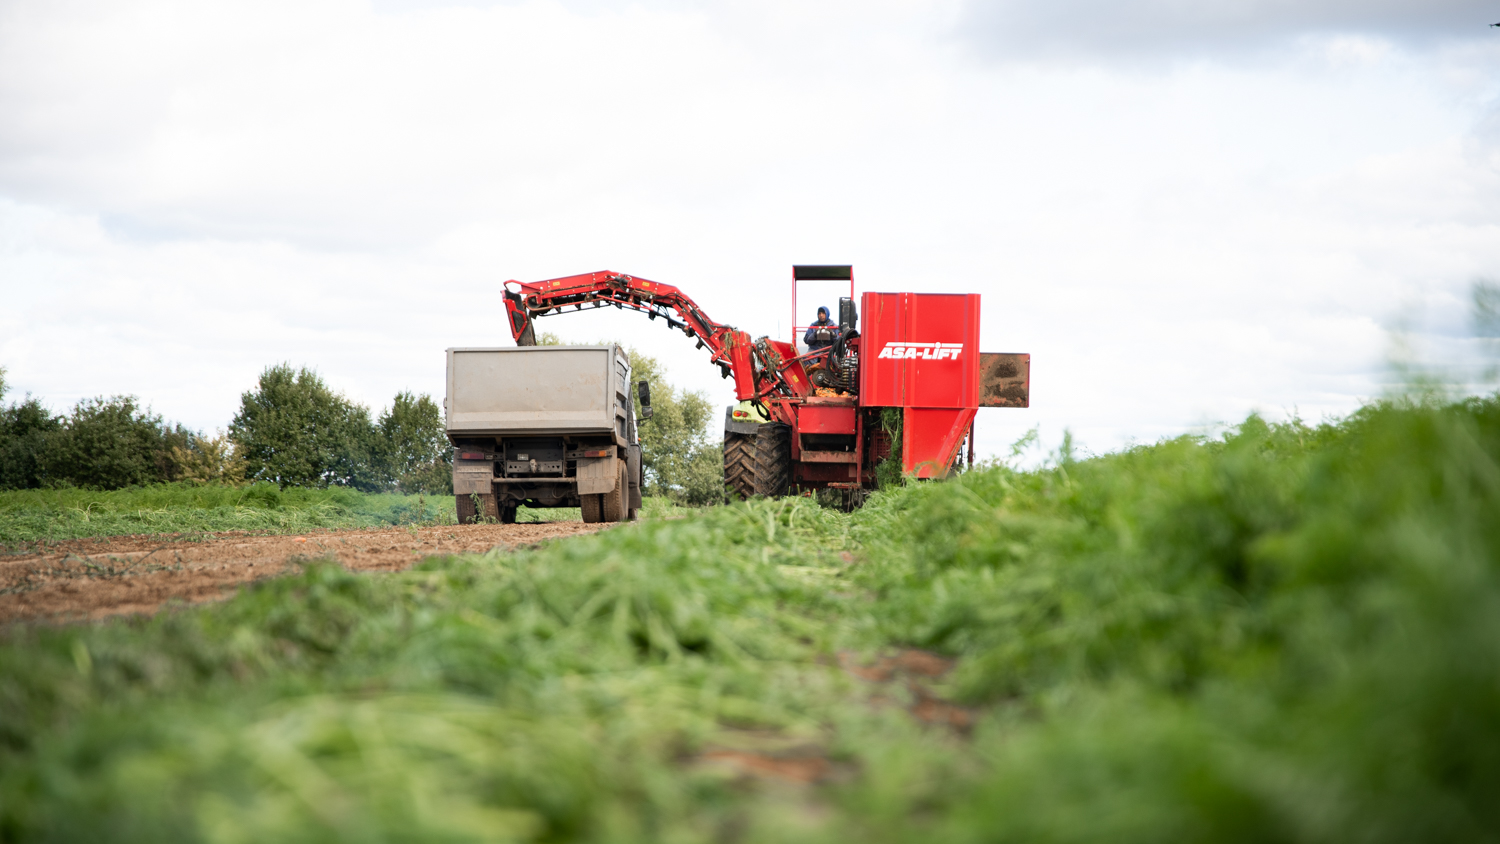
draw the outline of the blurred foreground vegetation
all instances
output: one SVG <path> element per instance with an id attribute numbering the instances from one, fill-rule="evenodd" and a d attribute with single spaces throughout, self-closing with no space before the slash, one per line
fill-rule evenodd
<path id="1" fill-rule="evenodd" d="M 0 840 L 421 841 L 1487 841 L 1500 824 L 1500 399 L 1372 406 L 1335 425 L 1267 424 L 1253 417 L 1219 440 L 1185 438 L 1023 473 L 994 465 L 950 481 L 892 489 L 849 516 L 801 499 L 748 502 L 505 554 L 430 560 L 408 573 L 358 577 L 329 564 L 252 587 L 227 604 L 71 628 L 10 627 L 0 640 Z M 872 689 L 839 669 L 836 653 L 915 646 L 956 657 L 959 665 L 934 691 L 979 713 L 971 733 L 921 725 L 907 714 L 908 690 L 895 683 Z M 703 760 L 708 747 L 772 756 L 792 748 L 823 761 L 827 776 L 813 786 L 741 778 Z"/>

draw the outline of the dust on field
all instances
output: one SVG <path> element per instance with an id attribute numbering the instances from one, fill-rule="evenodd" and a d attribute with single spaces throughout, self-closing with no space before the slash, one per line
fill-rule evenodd
<path id="1" fill-rule="evenodd" d="M 295 571 L 303 560 L 330 558 L 355 571 L 400 571 L 430 556 L 484 552 L 497 547 L 512 548 L 560 537 L 594 532 L 605 525 L 576 522 L 538 523 L 359 529 L 291 535 L 255 536 L 241 533 L 211 534 L 195 538 L 133 536 L 86 539 L 44 544 L 28 551 L 0 556 L 0 624 L 26 620 L 78 620 L 132 613 L 154 613 L 170 600 L 193 603 L 228 598 L 239 585 Z"/>

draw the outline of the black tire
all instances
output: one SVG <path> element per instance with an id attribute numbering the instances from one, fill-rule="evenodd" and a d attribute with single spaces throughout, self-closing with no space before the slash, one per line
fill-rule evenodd
<path id="1" fill-rule="evenodd" d="M 790 493 L 792 480 L 791 443 L 791 426 L 777 422 L 765 422 L 760 425 L 756 438 L 754 494 L 770 498 L 785 496 Z"/>
<path id="2" fill-rule="evenodd" d="M 459 524 L 493 524 L 501 521 L 496 494 L 472 494 L 456 496 L 456 506 Z"/>
<path id="3" fill-rule="evenodd" d="M 726 431 L 724 438 L 723 454 L 724 462 L 724 479 L 728 496 L 732 500 L 745 500 L 755 495 L 755 457 L 757 436 Z"/>
<path id="4" fill-rule="evenodd" d="M 616 484 L 613 490 L 601 495 L 601 521 L 614 523 L 625 521 L 628 517 L 629 492 L 628 487 L 628 471 L 626 461 L 619 459 L 616 476 Z"/>
<path id="5" fill-rule="evenodd" d="M 597 523 L 602 521 L 602 495 L 596 494 L 585 494 L 580 496 L 580 503 L 582 519 L 585 523 Z"/>
<path id="6" fill-rule="evenodd" d="M 507 501 L 500 504 L 498 508 L 499 514 L 499 522 L 503 524 L 514 524 L 516 520 L 518 508 L 518 503 L 514 501 Z"/>

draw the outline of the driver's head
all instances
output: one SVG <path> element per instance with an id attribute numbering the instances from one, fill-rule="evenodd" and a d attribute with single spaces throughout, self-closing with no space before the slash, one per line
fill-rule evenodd
<path id="1" fill-rule="evenodd" d="M 829 319 L 830 311 L 826 306 L 820 306 L 817 311 L 817 317 L 819 321 L 825 321 Z"/>

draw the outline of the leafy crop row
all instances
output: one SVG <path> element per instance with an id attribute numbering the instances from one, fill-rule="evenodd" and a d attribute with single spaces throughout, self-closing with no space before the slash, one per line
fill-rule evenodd
<path id="1" fill-rule="evenodd" d="M 1267 425 L 1254 417 L 1218 441 L 1184 439 L 1023 473 L 994 465 L 949 481 L 883 491 L 850 516 L 802 500 L 758 501 L 630 526 L 517 553 L 429 561 L 409 572 L 375 578 L 317 565 L 296 577 L 259 584 L 227 604 L 140 620 L 66 629 L 12 628 L 0 644 L 0 840 L 985 841 L 1476 841 L 1500 830 L 1500 680 L 1500 401 L 1372 407 L 1337 425 Z M 843 671 L 850 654 L 917 646 L 957 658 L 957 670 L 933 691 L 979 713 L 970 733 L 924 726 L 910 716 L 908 689 L 870 684 Z M 786 746 L 817 754 L 825 772 L 816 786 L 756 785 L 706 763 L 710 747 L 771 756 Z"/>

